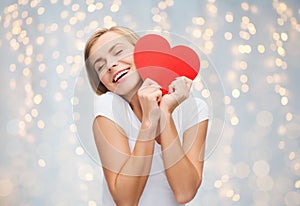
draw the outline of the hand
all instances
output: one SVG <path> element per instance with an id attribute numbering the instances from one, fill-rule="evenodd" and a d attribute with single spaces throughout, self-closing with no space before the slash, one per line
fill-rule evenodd
<path id="1" fill-rule="evenodd" d="M 157 125 L 158 122 L 160 117 L 160 113 L 159 104 L 162 98 L 162 93 L 160 89 L 161 87 L 154 81 L 150 79 L 146 79 L 138 91 L 138 97 L 141 105 L 142 111 L 142 125 L 147 127 L 145 129 L 149 128 L 153 126 Z"/>
<path id="2" fill-rule="evenodd" d="M 192 80 L 184 76 L 183 76 L 176 78 L 169 86 L 169 93 L 163 96 L 160 105 L 160 109 L 171 114 L 178 105 L 182 102 L 189 97 L 190 89 L 192 84 Z"/>

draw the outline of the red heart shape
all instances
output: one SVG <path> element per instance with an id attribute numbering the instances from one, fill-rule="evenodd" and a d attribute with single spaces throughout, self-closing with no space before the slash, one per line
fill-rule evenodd
<path id="1" fill-rule="evenodd" d="M 161 36 L 154 34 L 149 34 L 140 38 L 137 42 L 135 46 L 134 53 L 134 59 L 136 67 L 140 75 L 143 80 L 149 78 L 157 82 L 162 88 L 163 94 L 168 93 L 168 87 L 173 80 L 177 77 L 181 76 L 185 76 L 192 80 L 196 77 L 200 70 L 200 60 L 196 52 L 190 48 L 186 46 L 181 45 L 171 48 L 167 40 Z"/>

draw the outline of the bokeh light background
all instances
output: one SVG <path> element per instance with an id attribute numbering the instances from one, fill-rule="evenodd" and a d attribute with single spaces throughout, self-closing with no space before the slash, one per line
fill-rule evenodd
<path id="1" fill-rule="evenodd" d="M 0 80 L 1 91 L 0 164 L 0 206 L 21 206 L 66 206 L 75 205 L 98 206 L 101 202 L 101 186 L 102 172 L 100 167 L 87 153 L 77 136 L 72 109 L 79 101 L 73 93 L 77 80 L 83 68 L 83 50 L 86 40 L 97 28 L 118 25 L 126 26 L 138 31 L 149 30 L 168 31 L 179 35 L 199 46 L 213 63 L 223 85 L 225 94 L 224 100 L 226 119 L 225 126 L 219 143 L 206 162 L 203 182 L 196 197 L 189 205 L 222 205 L 280 206 L 284 205 L 293 206 L 300 205 L 300 114 L 299 104 L 300 74 L 299 70 L 300 54 L 300 2 L 296 0 L 260 0 L 250 1 L 226 0 L 194 0 L 184 1 L 176 0 L 148 1 L 134 0 L 128 1 L 66 0 L 0 1 Z"/>

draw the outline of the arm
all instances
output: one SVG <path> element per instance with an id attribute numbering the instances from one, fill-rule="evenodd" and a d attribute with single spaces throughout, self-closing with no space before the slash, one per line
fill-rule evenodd
<path id="1" fill-rule="evenodd" d="M 132 206 L 137 205 L 147 182 L 152 162 L 152 157 L 154 149 L 154 145 L 159 118 L 159 115 L 153 115 L 158 109 L 158 100 L 161 93 L 158 87 L 151 87 L 147 87 L 140 91 L 138 95 L 140 100 L 143 111 L 143 117 L 141 123 L 141 128 L 134 148 L 131 153 L 130 150 L 127 137 L 118 125 L 105 117 L 99 116 L 95 119 L 93 127 L 95 140 L 102 164 L 105 177 L 111 194 L 114 200 L 117 205 L 128 205 Z"/>
<path id="2" fill-rule="evenodd" d="M 168 181 L 178 202 L 182 204 L 188 202 L 193 199 L 202 181 L 203 161 L 206 134 L 208 121 L 203 121 L 191 127 L 184 132 L 183 137 L 183 143 L 182 146 L 177 131 L 172 118 L 172 113 L 177 106 L 188 97 L 189 91 L 191 84 L 191 80 L 183 77 L 174 81 L 169 89 L 171 93 L 164 96 L 160 107 L 162 112 L 161 121 L 161 126 L 162 130 L 161 135 L 161 143 L 162 147 L 164 164 Z"/>
<path id="3" fill-rule="evenodd" d="M 166 173 L 168 181 L 175 195 L 177 201 L 182 204 L 186 203 L 192 200 L 196 194 L 198 189 L 200 186 L 202 179 L 204 149 L 207 125 L 208 121 L 204 121 L 193 126 L 184 132 L 183 143 L 182 146 L 171 115 L 167 113 L 165 116 L 166 120 L 164 129 L 161 134 L 161 142 L 163 154 L 164 165 L 166 169 Z"/>

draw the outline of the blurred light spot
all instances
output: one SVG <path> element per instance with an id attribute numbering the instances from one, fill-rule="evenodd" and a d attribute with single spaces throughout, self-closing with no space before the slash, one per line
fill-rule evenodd
<path id="1" fill-rule="evenodd" d="M 260 111 L 256 116 L 256 121 L 259 126 L 263 127 L 267 127 L 272 125 L 273 121 L 273 116 L 271 112 L 267 111 Z"/>
<path id="2" fill-rule="evenodd" d="M 39 167 L 43 168 L 46 167 L 46 161 L 43 159 L 39 159 L 38 162 Z"/>
<path id="3" fill-rule="evenodd" d="M 286 114 L 286 119 L 287 121 L 291 121 L 293 118 L 293 114 L 289 112 Z"/>
<path id="4" fill-rule="evenodd" d="M 160 15 L 157 14 L 153 16 L 152 19 L 154 22 L 160 22 L 161 20 L 162 19 Z"/>
<path id="5" fill-rule="evenodd" d="M 64 90 L 67 89 L 68 86 L 68 82 L 64 80 L 60 82 L 60 88 Z"/>
<path id="6" fill-rule="evenodd" d="M 42 45 L 44 42 L 44 37 L 42 36 L 40 36 L 36 38 L 36 42 L 38 45 Z"/>
<path id="7" fill-rule="evenodd" d="M 230 198 L 234 195 L 234 191 L 232 190 L 227 190 L 226 193 L 226 197 Z"/>
<path id="8" fill-rule="evenodd" d="M 93 174 L 93 168 L 89 165 L 85 164 L 81 164 L 79 167 L 78 171 L 78 175 L 80 178 L 80 179 L 88 181 L 92 181 L 94 179 Z"/>
<path id="9" fill-rule="evenodd" d="M 37 109 L 33 109 L 31 110 L 31 114 L 33 117 L 37 117 L 38 115 L 38 110 Z"/>
<path id="10" fill-rule="evenodd" d="M 33 99 L 34 103 L 38 105 L 39 104 L 42 102 L 42 95 L 38 94 L 36 95 L 35 95 Z"/>
<path id="11" fill-rule="evenodd" d="M 265 52 L 265 48 L 264 45 L 260 44 L 259 44 L 257 48 L 258 52 L 260 53 L 264 53 Z"/>
<path id="12" fill-rule="evenodd" d="M 44 7 L 40 7 L 40 9 L 39 7 L 37 11 L 38 15 L 40 15 L 44 14 L 45 10 L 45 8 Z"/>
<path id="13" fill-rule="evenodd" d="M 247 93 L 248 92 L 250 87 L 246 84 L 242 84 L 241 89 L 242 92 Z"/>
<path id="14" fill-rule="evenodd" d="M 239 162 L 241 163 L 238 163 L 234 166 L 233 171 L 236 177 L 237 177 L 241 179 L 246 178 L 248 177 L 250 173 L 250 169 L 249 165 L 244 162 Z"/>
<path id="15" fill-rule="evenodd" d="M 97 10 L 101 10 L 103 7 L 104 6 L 102 2 L 97 2 L 96 4 L 96 8 Z"/>
<path id="16" fill-rule="evenodd" d="M 221 177 L 221 181 L 224 183 L 228 182 L 229 180 L 229 176 L 228 175 L 224 175 Z"/>
<path id="17" fill-rule="evenodd" d="M 225 96 L 224 98 L 224 102 L 226 105 L 230 104 L 231 100 L 231 99 L 229 96 Z"/>
<path id="18" fill-rule="evenodd" d="M 43 89 L 44 88 L 47 86 L 47 80 L 43 79 L 40 81 L 40 85 Z"/>
<path id="19" fill-rule="evenodd" d="M 29 77 L 31 74 L 31 70 L 28 68 L 24 68 L 23 70 L 23 74 L 25 77 Z"/>
<path id="20" fill-rule="evenodd" d="M 291 191 L 287 192 L 284 198 L 285 204 L 288 206 L 299 206 L 300 204 L 300 194 L 298 192 L 294 191 Z"/>
<path id="21" fill-rule="evenodd" d="M 209 64 L 210 63 L 206 60 L 202 60 L 201 65 L 202 63 L 201 68 L 208 68 Z"/>
<path id="22" fill-rule="evenodd" d="M 208 98 L 210 95 L 210 93 L 208 89 L 203 89 L 201 93 L 204 98 Z"/>
<path id="23" fill-rule="evenodd" d="M 77 132 L 77 128 L 75 124 L 71 124 L 69 128 L 71 132 L 76 133 Z"/>
<path id="24" fill-rule="evenodd" d="M 75 12 L 76 10 L 77 12 L 80 7 L 80 5 L 76 3 L 77 4 L 73 4 L 71 8 L 73 9 L 71 10 Z"/>
<path id="25" fill-rule="evenodd" d="M 235 112 L 235 108 L 231 105 L 229 105 L 226 109 L 227 113 L 231 115 Z"/>
<path id="26" fill-rule="evenodd" d="M 296 156 L 295 152 L 291 152 L 289 155 L 289 160 L 293 160 Z"/>
<path id="27" fill-rule="evenodd" d="M 285 142 L 284 141 L 280 141 L 278 144 L 278 148 L 282 150 L 285 148 Z"/>
<path id="28" fill-rule="evenodd" d="M 241 61 L 239 66 L 241 66 L 239 67 L 243 70 L 246 70 L 248 66 L 248 63 L 245 61 Z"/>
<path id="29" fill-rule="evenodd" d="M 62 101 L 63 97 L 63 96 L 60 92 L 56 92 L 54 95 L 54 97 L 55 101 L 59 102 Z"/>
<path id="30" fill-rule="evenodd" d="M 69 12 L 66 10 L 65 10 L 61 12 L 60 17 L 61 19 L 65 19 L 69 16 Z"/>
<path id="31" fill-rule="evenodd" d="M 281 33 L 281 38 L 283 41 L 287 41 L 288 40 L 288 36 L 287 33 Z"/>
<path id="32" fill-rule="evenodd" d="M 248 30 L 250 34 L 254 35 L 256 33 L 256 29 L 254 24 L 253 23 L 249 23 L 247 27 L 248 27 Z"/>
<path id="33" fill-rule="evenodd" d="M 192 31 L 194 32 L 192 33 L 195 38 L 200 38 L 202 34 L 200 29 L 196 29 Z"/>
<path id="34" fill-rule="evenodd" d="M 205 24 L 205 19 L 202 17 L 193 17 L 192 20 L 193 24 L 197 25 L 201 25 L 200 26 Z"/>
<path id="35" fill-rule="evenodd" d="M 94 201 L 89 201 L 88 204 L 88 206 L 97 206 L 96 202 Z"/>
<path id="36" fill-rule="evenodd" d="M 240 95 L 240 91 L 237 89 L 233 89 L 232 92 L 232 96 L 235 98 L 239 98 Z"/>
<path id="37" fill-rule="evenodd" d="M 284 106 L 288 104 L 288 98 L 285 96 L 284 95 L 281 99 L 281 104 Z"/>
<path id="38" fill-rule="evenodd" d="M 209 12 L 213 15 L 216 15 L 218 11 L 218 8 L 213 4 L 207 4 L 206 7 L 208 11 Z"/>
<path id="39" fill-rule="evenodd" d="M 258 190 L 265 191 L 271 191 L 274 185 L 274 183 L 273 179 L 269 176 L 261 176 L 257 178 L 256 182 L 257 186 L 260 189 Z"/>
<path id="40" fill-rule="evenodd" d="M 239 52 L 243 54 L 246 53 L 246 54 L 250 54 L 252 50 L 251 46 L 249 45 L 239 45 L 238 48 Z"/>
<path id="41" fill-rule="evenodd" d="M 294 185 L 296 189 L 300 189 L 300 180 L 297 180 Z"/>
<path id="42" fill-rule="evenodd" d="M 300 131 L 299 122 L 293 121 L 292 122 L 288 122 L 286 125 L 286 137 L 293 139 L 299 138 Z"/>
<path id="43" fill-rule="evenodd" d="M 233 17 L 233 13 L 231 12 L 227 12 L 225 16 L 225 20 L 230 23 L 233 22 L 234 18 Z"/>
<path id="44" fill-rule="evenodd" d="M 277 41 L 280 39 L 280 35 L 276 32 L 274 33 L 273 34 L 273 38 L 276 42 Z"/>
<path id="45" fill-rule="evenodd" d="M 214 187 L 217 188 L 221 188 L 223 184 L 221 180 L 216 180 L 214 184 Z"/>
<path id="46" fill-rule="evenodd" d="M 84 153 L 84 151 L 82 147 L 77 147 L 76 150 L 76 154 L 79 155 L 85 154 Z"/>
<path id="47" fill-rule="evenodd" d="M 79 98 L 75 96 L 71 98 L 71 104 L 74 105 L 74 106 L 79 104 Z"/>
<path id="48" fill-rule="evenodd" d="M 285 56 L 286 52 L 285 54 L 285 49 L 282 47 L 278 47 L 277 51 L 280 56 Z"/>
<path id="49" fill-rule="evenodd" d="M 119 9 L 119 5 L 115 4 L 112 4 L 111 9 L 112 12 L 117 12 Z"/>
<path id="50" fill-rule="evenodd" d="M 8 179 L 1 179 L 0 182 L 0 197 L 5 197 L 9 196 L 12 192 L 14 188 L 14 186 L 12 182 Z"/>
<path id="51" fill-rule="evenodd" d="M 263 177 L 268 175 L 270 171 L 270 168 L 269 163 L 263 160 L 259 160 L 255 162 L 253 166 L 253 171 L 257 177 Z"/>
<path id="52" fill-rule="evenodd" d="M 225 32 L 224 37 L 226 40 L 231 40 L 232 38 L 232 33 L 230 32 Z"/>
<path id="53" fill-rule="evenodd" d="M 45 126 L 45 124 L 43 120 L 39 120 L 37 123 L 38 128 L 43 129 Z"/>
<path id="54" fill-rule="evenodd" d="M 241 7 L 244 11 L 248 11 L 249 9 L 249 4 L 245 2 L 244 1 L 241 5 Z"/>
<path id="55" fill-rule="evenodd" d="M 238 194 L 234 194 L 232 198 L 233 201 L 236 202 L 240 200 L 240 195 Z"/>
<path id="56" fill-rule="evenodd" d="M 244 74 L 240 76 L 240 79 L 241 83 L 245 83 L 249 80 L 248 79 L 247 75 L 244 75 Z"/>
<path id="57" fill-rule="evenodd" d="M 94 12 L 96 9 L 96 5 L 92 4 L 91 3 L 88 7 L 88 12 Z"/>
<path id="58" fill-rule="evenodd" d="M 162 10 L 166 9 L 167 5 L 166 6 L 166 2 L 162 1 L 158 3 L 158 8 Z"/>
<path id="59" fill-rule="evenodd" d="M 235 126 L 236 124 L 237 126 L 239 122 L 239 118 L 235 116 L 231 118 L 231 124 Z"/>
<path id="60" fill-rule="evenodd" d="M 86 181 L 93 181 L 94 177 L 93 178 L 93 174 L 89 173 L 86 173 L 85 178 Z"/>
<path id="61" fill-rule="evenodd" d="M 31 122 L 32 120 L 32 118 L 30 114 L 26 114 L 24 118 L 25 121 L 27 122 Z"/>
<path id="62" fill-rule="evenodd" d="M 14 90 L 16 87 L 16 80 L 14 79 L 10 79 L 9 85 L 10 89 Z"/>
<path id="63" fill-rule="evenodd" d="M 231 146 L 225 146 L 224 148 L 224 152 L 225 154 L 229 154 L 233 151 L 232 150 Z"/>

